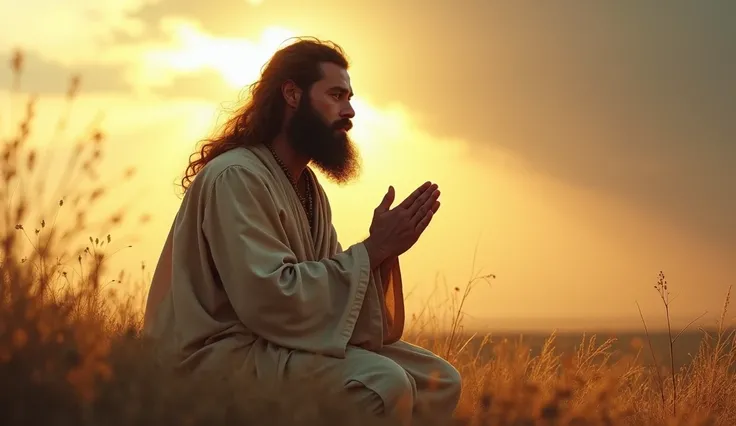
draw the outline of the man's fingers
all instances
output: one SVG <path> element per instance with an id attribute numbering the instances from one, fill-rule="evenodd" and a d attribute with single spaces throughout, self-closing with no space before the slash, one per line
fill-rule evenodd
<path id="1" fill-rule="evenodd" d="M 410 207 L 430 186 L 431 182 L 427 181 L 419 187 L 412 192 L 398 207 L 404 208 L 406 209 Z"/>
<path id="2" fill-rule="evenodd" d="M 428 202 L 433 202 L 433 199 L 437 199 L 439 196 L 439 192 L 437 184 L 433 184 L 422 193 L 408 209 L 411 215 L 414 216 L 422 207 L 426 206 Z"/>
<path id="3" fill-rule="evenodd" d="M 434 209 L 434 204 L 437 202 L 440 195 L 440 190 L 436 189 L 430 193 L 429 191 L 421 196 L 409 210 L 412 216 L 412 222 L 416 225 L 427 213 L 429 211 Z"/>
<path id="4" fill-rule="evenodd" d="M 387 192 L 384 196 L 380 204 L 376 209 L 377 212 L 384 212 L 388 211 L 395 198 L 395 191 L 393 187 L 394 186 L 390 186 Z"/>
<path id="5" fill-rule="evenodd" d="M 419 222 L 416 226 L 415 228 L 417 233 L 421 235 L 426 229 L 430 223 L 434 215 L 433 211 L 431 209 Z"/>

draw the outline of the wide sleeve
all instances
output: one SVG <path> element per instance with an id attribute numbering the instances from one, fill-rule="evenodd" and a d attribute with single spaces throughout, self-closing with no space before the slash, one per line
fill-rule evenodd
<path id="1" fill-rule="evenodd" d="M 382 303 L 384 320 L 384 344 L 390 344 L 399 341 L 403 335 L 405 323 L 405 312 L 402 277 L 399 259 L 398 257 L 393 257 L 383 262 L 373 273 L 376 281 L 381 288 L 383 297 Z"/>
<path id="2" fill-rule="evenodd" d="M 267 186 L 257 174 L 239 166 L 231 166 L 220 173 L 214 180 L 205 202 L 202 227 L 214 267 L 236 313 L 245 326 L 254 333 L 273 343 L 284 347 L 344 358 L 347 344 L 350 340 L 372 277 L 368 254 L 364 245 L 360 242 L 333 256 L 317 261 L 299 261 L 290 247 L 289 239 L 280 222 L 280 211 Z"/>
<path id="3" fill-rule="evenodd" d="M 350 343 L 372 350 L 378 349 L 383 345 L 391 344 L 400 340 L 403 336 L 405 324 L 405 312 L 402 276 L 399 258 L 393 257 L 386 260 L 371 270 L 369 288 L 366 294 L 362 309 Z M 343 249 L 338 240 L 337 245 L 337 253 L 341 253 Z M 336 235 L 333 227 L 333 237 L 336 241 Z"/>

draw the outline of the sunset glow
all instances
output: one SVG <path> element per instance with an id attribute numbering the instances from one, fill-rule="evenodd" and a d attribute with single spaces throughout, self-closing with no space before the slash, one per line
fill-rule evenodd
<path id="1" fill-rule="evenodd" d="M 736 426 L 736 319 L 734 315 L 736 243 L 736 25 L 736 2 L 668 2 L 666 9 L 642 2 L 363 1 L 243 0 L 4 0 L 0 15 L 0 205 L 0 376 L 9 378 L 0 398 L 9 426 L 52 423 L 75 424 L 230 426 L 234 424 L 415 425 L 567 424 Z M 359 153 L 357 171 L 346 148 L 328 135 L 347 134 Z M 344 119 L 354 109 L 350 131 Z"/>
<path id="2" fill-rule="evenodd" d="M 733 176 L 727 164 L 734 150 L 721 136 L 734 133 L 722 116 L 728 90 L 715 88 L 727 72 L 708 74 L 725 55 L 694 48 L 703 64 L 690 60 L 674 66 L 666 48 L 630 42 L 613 24 L 595 26 L 602 34 L 581 40 L 571 16 L 515 14 L 511 6 L 464 15 L 463 20 L 448 17 L 467 13 L 440 5 L 422 5 L 421 20 L 412 8 L 366 10 L 334 4 L 295 9 L 274 2 L 238 0 L 220 8 L 204 4 L 133 0 L 63 6 L 39 0 L 8 5 L 17 19 L 0 18 L 0 48 L 24 47 L 29 53 L 22 88 L 40 94 L 38 120 L 44 126 L 32 143 L 42 147 L 66 104 L 66 86 L 72 74 L 82 71 L 81 95 L 74 103 L 66 139 L 54 140 L 55 150 L 71 150 L 75 140 L 71 135 L 86 129 L 98 113 L 111 147 L 104 164 L 112 171 L 135 165 L 139 179 L 116 192 L 109 205 L 121 199 L 153 216 L 149 224 L 119 232 L 139 235 L 135 248 L 117 256 L 113 269 L 153 265 L 181 199 L 177 184 L 197 143 L 216 130 L 274 52 L 294 37 L 312 35 L 341 43 L 350 58 L 356 115 L 351 135 L 362 153 L 363 173 L 350 185 L 338 186 L 324 180 L 333 208 L 335 225 L 344 246 L 366 237 L 373 210 L 391 184 L 400 200 L 427 179 L 440 184 L 442 209 L 418 244 L 403 257 L 407 284 L 415 289 L 407 305 L 418 311 L 437 285 L 464 285 L 475 266 L 498 276 L 492 287 L 481 288 L 465 308 L 474 317 L 523 323 L 542 318 L 616 318 L 637 323 L 636 302 L 656 313 L 650 283 L 660 269 L 668 270 L 689 310 L 681 315 L 688 318 L 720 304 L 736 249 L 733 244 Z M 638 15 L 625 25 L 642 40 L 672 40 L 682 49 L 719 45 L 706 40 L 707 29 L 683 29 L 681 34 Z M 41 18 L 40 30 L 21 37 L 20 21 L 34 19 L 41 4 L 67 21 Z M 616 21 L 621 14 L 602 14 L 586 9 L 591 19 Z M 653 71 L 666 69 L 669 78 L 652 80 Z M 18 97 L 12 107 L 21 113 L 25 100 Z M 9 71 L 2 71 L 1 81 L 10 81 Z M 3 118 L 12 105 L 3 105 Z M 9 85 L 0 88 L 5 99 Z"/>
<path id="3" fill-rule="evenodd" d="M 184 73 L 208 69 L 216 70 L 230 86 L 239 89 L 257 81 L 261 69 L 275 51 L 287 40 L 295 36 L 294 32 L 283 28 L 271 27 L 264 29 L 259 39 L 255 40 L 215 37 L 204 33 L 192 23 L 173 21 L 166 26 L 166 30 L 172 37 L 172 48 L 154 49 L 144 53 L 144 63 L 147 76 L 169 70 L 179 73 Z"/>

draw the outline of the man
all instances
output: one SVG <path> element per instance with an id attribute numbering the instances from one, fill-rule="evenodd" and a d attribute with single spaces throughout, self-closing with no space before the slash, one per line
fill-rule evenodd
<path id="1" fill-rule="evenodd" d="M 251 90 L 251 99 L 225 125 L 221 134 L 204 145 L 196 160 L 191 161 L 182 182 L 186 193 L 167 239 L 153 278 L 146 313 L 145 330 L 181 368 L 191 371 L 219 368 L 235 359 L 235 367 L 269 383 L 285 376 L 327 381 L 361 407 L 400 424 L 425 424 L 424 420 L 449 420 L 460 396 L 460 375 L 449 363 L 430 352 L 402 341 L 404 322 L 402 280 L 398 257 L 414 245 L 440 207 L 437 185 L 426 182 L 393 209 L 395 194 L 392 186 L 375 210 L 368 238 L 343 250 L 337 238 L 327 197 L 308 164 L 312 164 L 333 181 L 344 185 L 359 172 L 358 155 L 348 136 L 354 114 L 350 101 L 353 93 L 348 72 L 348 63 L 339 46 L 308 38 L 277 51 Z"/>

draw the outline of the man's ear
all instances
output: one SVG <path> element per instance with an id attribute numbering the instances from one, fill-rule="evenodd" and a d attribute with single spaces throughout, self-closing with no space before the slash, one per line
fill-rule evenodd
<path id="1" fill-rule="evenodd" d="M 284 98 L 287 105 L 293 109 L 297 108 L 301 97 L 302 91 L 293 81 L 289 80 L 284 82 L 282 86 L 282 94 Z"/>

